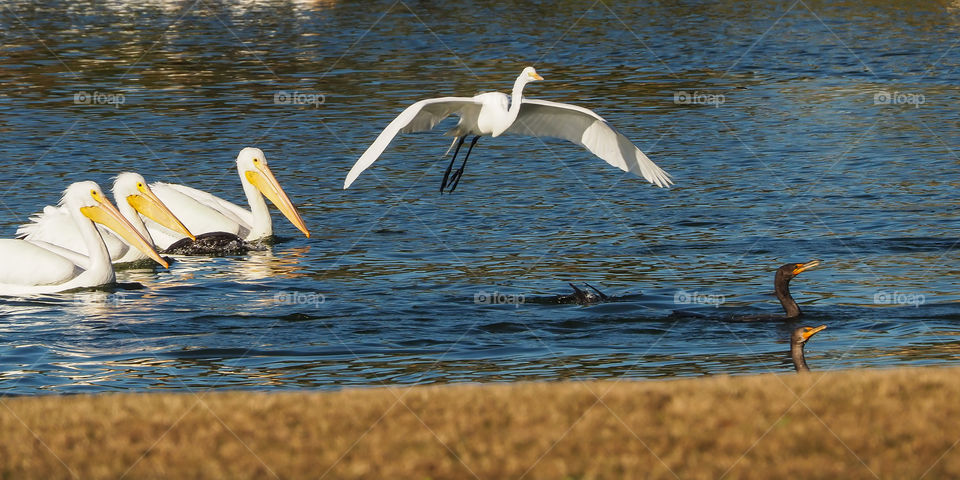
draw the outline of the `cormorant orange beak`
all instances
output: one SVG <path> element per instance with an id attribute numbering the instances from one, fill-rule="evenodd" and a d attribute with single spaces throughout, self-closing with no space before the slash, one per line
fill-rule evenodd
<path id="1" fill-rule="evenodd" d="M 816 267 L 821 264 L 821 260 L 813 260 L 803 264 L 796 264 L 792 272 L 792 275 L 796 275 L 805 271 Z"/>
<path id="2" fill-rule="evenodd" d="M 811 337 L 817 333 L 827 328 L 827 325 L 821 325 L 817 327 L 805 327 L 805 330 L 802 335 L 805 342 Z"/>

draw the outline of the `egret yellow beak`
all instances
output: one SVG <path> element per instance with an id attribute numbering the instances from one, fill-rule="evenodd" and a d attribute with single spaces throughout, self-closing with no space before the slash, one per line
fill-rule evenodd
<path id="1" fill-rule="evenodd" d="M 810 327 L 802 334 L 804 341 L 808 340 L 811 337 L 817 333 L 827 328 L 827 325 L 821 325 L 817 327 Z"/>
<path id="2" fill-rule="evenodd" d="M 193 240 L 197 239 L 150 189 L 147 185 L 143 184 L 137 187 L 139 194 L 127 196 L 126 200 L 135 210 L 163 226 L 186 236 Z"/>
<path id="3" fill-rule="evenodd" d="M 793 275 L 796 275 L 807 270 L 817 267 L 821 264 L 821 260 L 813 260 L 803 264 L 797 264 L 792 272 Z"/>
<path id="4" fill-rule="evenodd" d="M 93 197 L 99 205 L 81 207 L 81 213 L 92 221 L 102 224 L 125 239 L 129 243 L 153 259 L 165 268 L 169 267 L 168 263 L 158 254 L 150 244 L 129 222 L 108 199 L 98 194 L 94 194 Z"/>
<path id="5" fill-rule="evenodd" d="M 248 170 L 244 172 L 247 180 L 253 185 L 277 207 L 291 223 L 309 238 L 310 234 L 303 220 L 293 204 L 283 190 L 267 166 L 262 164 L 257 166 L 258 170 Z"/>
<path id="6" fill-rule="evenodd" d="M 536 73 L 532 73 L 530 76 L 535 80 L 543 80 L 543 77 Z"/>

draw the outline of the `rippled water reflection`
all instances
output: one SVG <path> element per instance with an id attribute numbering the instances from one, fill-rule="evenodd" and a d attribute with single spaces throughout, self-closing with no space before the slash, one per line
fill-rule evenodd
<path id="1" fill-rule="evenodd" d="M 5 236 L 75 179 L 108 180 L 122 169 L 197 186 L 240 201 L 232 160 L 242 146 L 259 146 L 315 235 L 308 240 L 275 214 L 279 242 L 270 251 L 237 258 L 186 259 L 166 271 L 123 271 L 116 289 L 0 302 L 0 390 L 8 394 L 169 388 L 330 388 L 353 385 L 623 377 L 638 378 L 789 370 L 786 340 L 791 324 L 730 322 L 736 314 L 778 311 L 771 293 L 773 269 L 782 263 L 822 258 L 825 266 L 798 277 L 792 290 L 812 323 L 830 325 L 807 348 L 813 369 L 953 363 L 957 358 L 957 197 L 958 175 L 957 6 L 906 2 L 773 2 L 661 5 L 578 2 L 483 2 L 463 11 L 429 3 L 266 1 L 199 2 L 150 0 L 138 2 L 11 2 L 0 11 L 0 132 L 3 136 L 0 224 Z M 547 80 L 527 87 L 529 96 L 590 106 L 624 132 L 676 179 L 677 187 L 663 191 L 626 176 L 563 141 L 505 137 L 481 140 L 455 196 L 437 195 L 448 139 L 438 133 L 402 137 L 349 191 L 339 189 L 350 166 L 390 119 L 414 99 L 508 89 L 520 69 L 532 63 Z M 587 308 L 536 303 L 534 297 L 568 292 L 567 281 L 598 284 L 624 301 Z M 720 307 L 675 302 L 679 291 L 724 300 Z M 482 305 L 474 299 L 485 293 L 525 299 L 522 305 Z M 284 103 L 283 98 L 312 98 L 304 105 Z"/>

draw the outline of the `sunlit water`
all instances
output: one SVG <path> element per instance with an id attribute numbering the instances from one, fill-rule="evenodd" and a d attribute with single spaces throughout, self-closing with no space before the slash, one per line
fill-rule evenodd
<path id="1" fill-rule="evenodd" d="M 136 169 L 149 179 L 182 182 L 243 202 L 233 160 L 242 146 L 260 146 L 313 233 L 308 240 L 275 212 L 276 243 L 270 251 L 241 257 L 183 259 L 169 269 L 121 271 L 115 288 L 37 298 L 0 300 L 0 391 L 6 394 L 208 388 L 326 388 L 443 382 L 665 377 L 790 371 L 786 340 L 794 322 L 731 322 L 736 315 L 779 311 L 772 289 L 773 269 L 784 263 L 821 258 L 824 265 L 792 282 L 807 325 L 828 324 L 806 349 L 814 370 L 954 363 L 960 360 L 960 313 L 957 193 L 960 156 L 958 9 L 910 2 L 732 2 L 670 6 L 598 2 L 480 3 L 467 8 L 418 2 L 148 2 L 11 2 L 0 9 L 0 230 L 5 237 L 75 180 L 94 179 L 106 186 L 117 172 Z M 674 189 L 659 189 L 615 169 L 570 143 L 519 137 L 481 139 L 455 195 L 438 195 L 448 138 L 435 133 L 403 136 L 346 192 L 340 188 L 350 166 L 395 114 L 415 99 L 508 89 L 524 65 L 534 65 L 546 80 L 527 86 L 529 96 L 589 106 L 619 128 L 677 180 Z M 566 282 L 590 282 L 621 301 L 589 307 L 541 303 L 537 298 L 571 291 Z"/>

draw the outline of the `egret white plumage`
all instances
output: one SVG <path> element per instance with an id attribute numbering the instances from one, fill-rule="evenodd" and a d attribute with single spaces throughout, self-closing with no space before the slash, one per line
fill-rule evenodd
<path id="1" fill-rule="evenodd" d="M 640 176 L 662 188 L 673 183 L 669 175 L 653 162 L 629 140 L 610 126 L 604 119 L 589 109 L 568 104 L 524 98 L 521 93 L 527 83 L 544 79 L 531 67 L 526 67 L 515 81 L 511 96 L 498 92 L 483 93 L 472 97 L 446 97 L 421 100 L 409 106 L 386 127 L 352 167 L 344 182 L 344 189 L 348 188 L 362 172 L 374 163 L 397 134 L 428 131 L 450 115 L 458 115 L 460 119 L 457 125 L 445 134 L 455 136 L 447 152 L 456 147 L 441 184 L 441 194 L 448 184 L 452 193 L 459 182 L 471 151 L 481 136 L 496 137 L 505 133 L 565 139 L 581 146 L 613 166 Z M 462 165 L 450 176 L 455 159 L 465 139 L 470 135 L 474 136 Z"/>
<path id="2" fill-rule="evenodd" d="M 86 181 L 72 184 L 66 190 L 60 203 L 65 208 L 84 242 L 84 246 L 88 254 L 88 267 L 84 268 L 67 258 L 28 241 L 19 239 L 0 239 L 0 295 L 25 295 L 51 293 L 79 288 L 99 286 L 113 282 L 115 277 L 107 248 L 94 222 L 104 225 L 123 237 L 128 242 L 165 267 L 169 266 L 107 198 L 95 182 Z"/>
<path id="3" fill-rule="evenodd" d="M 139 173 L 125 172 L 117 176 L 113 185 L 113 195 L 118 209 L 124 217 L 148 243 L 154 249 L 154 242 L 141 217 L 142 215 L 173 231 L 194 238 L 192 234 L 151 190 L 146 181 Z M 31 223 L 20 226 L 17 231 L 17 237 L 37 244 L 62 255 L 70 254 L 51 246 L 63 248 L 80 254 L 78 266 L 84 267 L 88 252 L 82 234 L 75 226 L 68 208 L 62 205 L 45 207 L 42 213 L 31 217 Z M 152 258 L 108 229 L 97 226 L 110 254 L 112 263 L 117 264 L 143 260 Z"/>
<path id="4" fill-rule="evenodd" d="M 309 239 L 310 233 L 297 210 L 279 184 L 269 168 L 264 153 L 258 148 L 247 147 L 240 151 L 236 160 L 237 169 L 250 209 L 246 209 L 207 192 L 183 185 L 158 182 L 151 184 L 153 191 L 190 230 L 199 237 L 214 232 L 224 232 L 249 242 L 261 240 L 272 235 L 272 222 L 264 195 L 284 214 L 285 217 Z M 159 247 L 166 249 L 183 237 L 148 220 L 147 227 Z"/>

